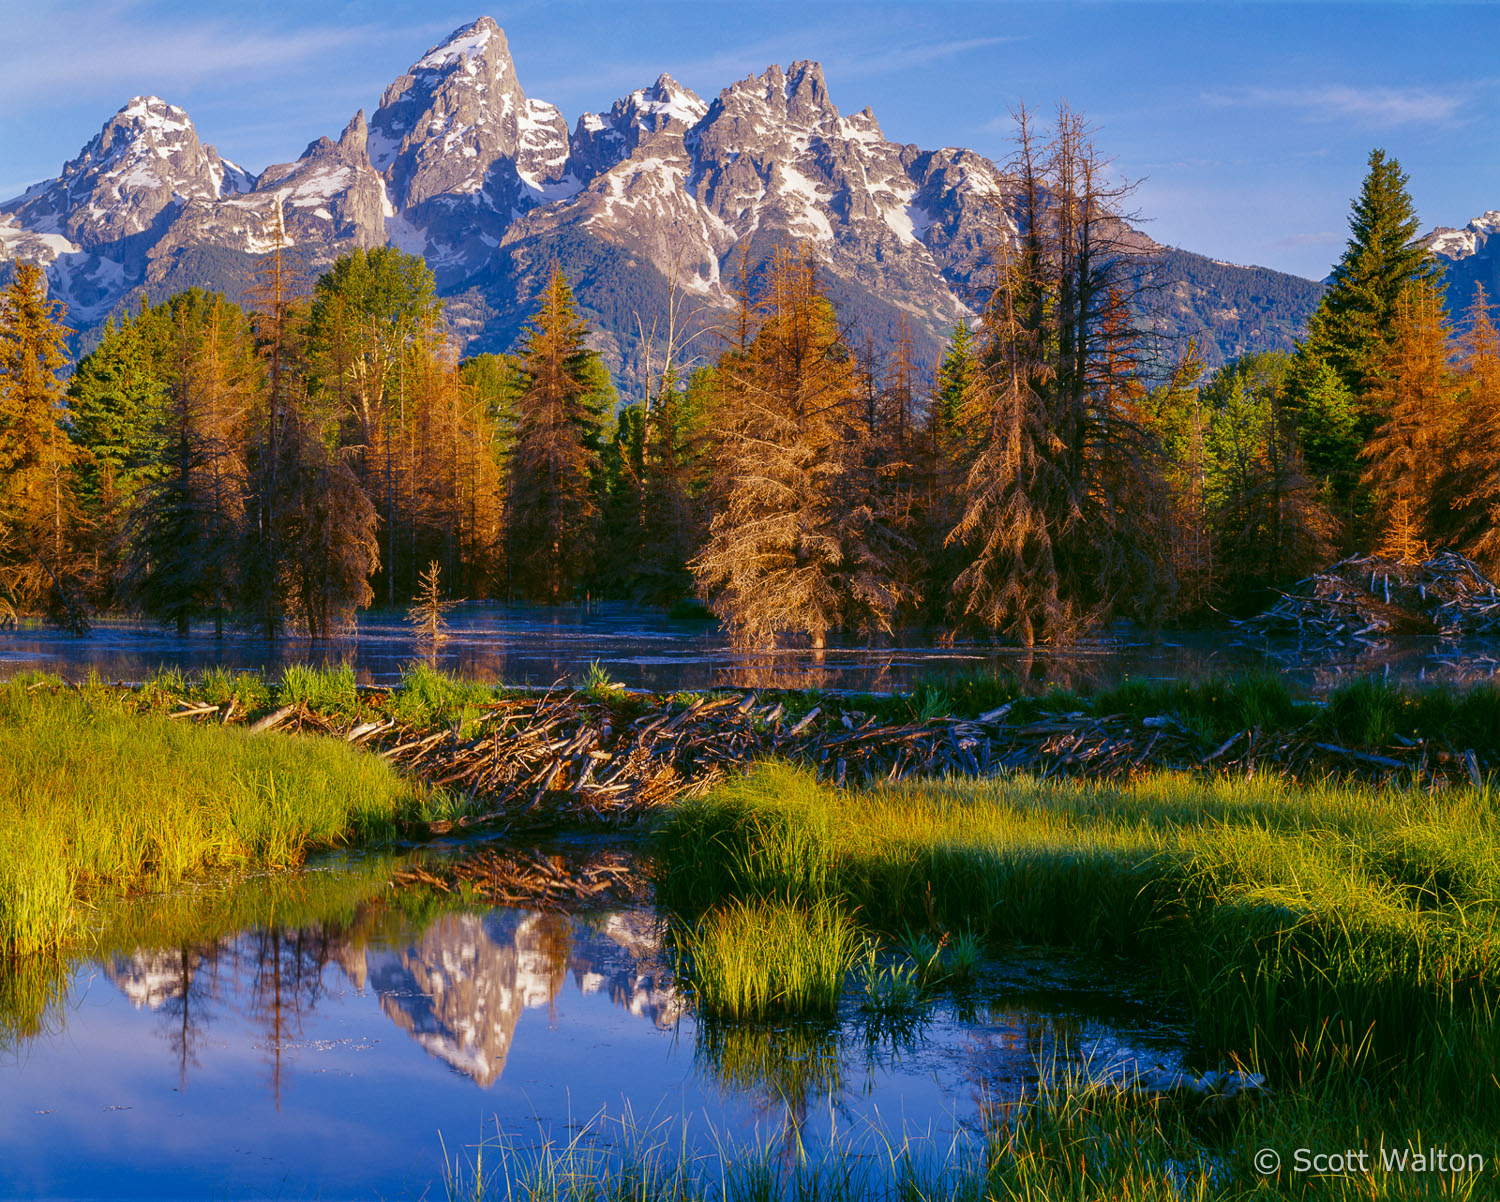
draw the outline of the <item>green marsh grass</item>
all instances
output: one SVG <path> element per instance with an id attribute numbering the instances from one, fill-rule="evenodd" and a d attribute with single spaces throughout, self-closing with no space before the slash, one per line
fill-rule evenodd
<path id="1" fill-rule="evenodd" d="M 497 1132 L 462 1162 L 446 1156 L 448 1199 L 475 1202 L 901 1202 L 1275 1202 L 1284 1198 L 1310 1202 L 1485 1202 L 1495 1196 L 1496 1176 L 1489 1152 L 1494 1128 L 1457 1114 L 1443 1130 L 1449 1151 L 1486 1149 L 1484 1170 L 1455 1175 L 1384 1170 L 1380 1148 L 1406 1148 L 1406 1137 L 1388 1138 L 1366 1107 L 1316 1090 L 1214 1118 L 1169 1099 L 1144 1098 L 1079 1079 L 1056 1079 L 1043 1095 L 993 1113 L 984 1139 L 899 1142 L 877 1131 L 844 1130 L 825 1147 L 758 1143 L 717 1136 L 705 1151 L 666 1123 L 642 1127 L 630 1117 L 596 1119 L 573 1127 L 565 1140 Z M 1369 1149 L 1371 1170 L 1345 1174 L 1290 1171 L 1296 1149 Z M 1257 1170 L 1254 1155 L 1262 1148 L 1277 1152 L 1284 1167 L 1268 1176 Z M 1420 1147 L 1436 1148 L 1431 1127 L 1410 1134 Z"/>
<path id="2" fill-rule="evenodd" d="M 415 727 L 457 724 L 461 726 L 478 714 L 481 707 L 499 700 L 505 693 L 498 687 L 459 679 L 437 671 L 421 661 L 416 661 L 404 666 L 400 683 L 391 695 L 388 704 L 388 714 L 404 724 Z"/>
<path id="3" fill-rule="evenodd" d="M 320 667 L 293 664 L 283 670 L 276 693 L 277 702 L 282 705 L 300 704 L 320 714 L 350 717 L 359 713 L 361 707 L 353 668 L 347 664 L 330 667 Z"/>
<path id="4" fill-rule="evenodd" d="M 117 702 L 13 681 L 0 687 L 0 828 L 8 833 L 0 849 L 0 955 L 47 951 L 73 939 L 87 919 L 92 902 L 101 893 L 164 888 L 195 874 L 217 870 L 293 866 L 310 850 L 394 833 L 400 820 L 423 817 L 443 800 L 429 790 L 402 780 L 384 761 L 335 741 L 249 734 L 242 729 L 188 726 L 150 715 L 128 713 Z"/>
<path id="5" fill-rule="evenodd" d="M 990 941 L 1056 945 L 1150 960 L 1191 1009 L 1200 1045 L 1294 1075 L 1358 1062 L 1359 1073 L 1388 1077 L 1399 1069 L 1404 1087 L 1447 1098 L 1480 1096 L 1489 1113 L 1500 1114 L 1500 1037 L 1493 1022 L 1500 990 L 1500 826 L 1492 793 L 1465 789 L 1442 793 L 1154 774 L 1127 785 L 1026 779 L 927 782 L 865 791 L 837 791 L 790 767 L 769 764 L 678 810 L 660 833 L 659 896 L 684 912 L 768 899 L 835 903 L 876 931 L 966 929 Z"/>
<path id="6" fill-rule="evenodd" d="M 861 942 L 851 919 L 831 900 L 822 899 L 805 906 L 759 898 L 753 901 L 733 901 L 701 915 L 695 923 L 678 932 L 677 945 L 686 960 L 686 975 L 696 993 L 700 1012 L 717 1019 L 758 1020 L 779 1014 L 801 1015 L 832 1014 L 837 1006 L 846 973 L 852 967 Z"/>

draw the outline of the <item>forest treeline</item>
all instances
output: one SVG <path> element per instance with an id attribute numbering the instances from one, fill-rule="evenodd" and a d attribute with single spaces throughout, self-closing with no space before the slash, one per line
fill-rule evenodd
<path id="1" fill-rule="evenodd" d="M 664 361 L 622 406 L 562 274 L 554 272 L 514 352 L 460 360 L 446 340 L 433 278 L 423 261 L 392 248 L 353 251 L 309 284 L 284 246 L 265 256 L 244 307 L 193 289 L 110 323 L 99 346 L 67 374 L 64 316 L 36 267 L 20 264 L 0 303 L 0 615 L 37 610 L 78 629 L 97 611 L 135 611 L 170 624 L 337 633 L 365 606 L 405 603 L 435 562 L 449 596 L 564 602 L 588 593 L 666 604 L 699 595 L 744 645 L 795 637 L 819 646 L 834 631 L 873 637 L 913 623 L 1035 642 L 1064 640 L 1111 615 L 1156 621 L 1252 607 L 1342 552 L 1371 548 L 1409 559 L 1442 544 L 1500 565 L 1500 342 L 1481 295 L 1456 336 L 1398 164 L 1377 150 L 1352 212 L 1350 242 L 1296 352 L 1247 355 L 1209 376 L 1189 345 L 1164 366 L 1139 318 L 1151 264 L 1120 240 L 1122 200 L 1081 116 L 1062 106 L 1046 131 L 1021 111 L 1004 213 L 1018 233 L 1001 245 L 975 323 L 958 325 L 939 364 L 915 364 L 908 337 L 878 356 L 823 295 L 812 258 L 785 246 L 761 263 L 740 255 L 730 319 L 706 331 L 673 294 Z"/>

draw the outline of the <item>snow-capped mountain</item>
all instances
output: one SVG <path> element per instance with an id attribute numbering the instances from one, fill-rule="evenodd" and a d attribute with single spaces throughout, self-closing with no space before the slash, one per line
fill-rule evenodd
<path id="1" fill-rule="evenodd" d="M 1492 307 L 1500 296 L 1500 211 L 1491 210 L 1474 219 L 1461 229 L 1437 227 L 1421 240 L 1438 258 L 1444 267 L 1447 308 L 1452 316 L 1461 317 L 1473 303 L 1475 285 L 1482 285 Z"/>
<path id="2" fill-rule="evenodd" d="M 844 117 L 831 99 L 819 64 L 803 60 L 739 80 L 708 102 L 666 75 L 569 127 L 557 107 L 525 94 L 502 30 L 488 16 L 457 30 L 386 88 L 370 121 L 357 112 L 337 141 L 320 137 L 293 163 L 269 167 L 254 178 L 201 143 L 186 113 L 153 97 L 132 99 L 57 177 L 0 206 L 0 253 L 42 261 L 77 325 L 90 326 L 141 291 L 157 299 L 194 283 L 239 294 L 279 222 L 314 272 L 351 247 L 393 244 L 427 259 L 447 300 L 450 327 L 470 351 L 508 349 L 553 262 L 569 274 L 614 368 L 630 364 L 642 350 L 635 340 L 676 284 L 708 312 L 726 306 L 734 256 L 747 243 L 757 255 L 776 242 L 796 241 L 822 260 L 826 284 L 849 317 L 880 341 L 904 318 L 927 356 L 979 298 L 980 274 L 1006 226 L 1001 204 L 1007 181 L 993 162 L 961 147 L 929 150 L 888 140 L 870 109 Z M 1212 307 L 1211 298 L 1177 325 L 1237 323 L 1231 345 L 1275 344 L 1252 312 Z M 1296 280 L 1294 308 L 1311 310 L 1319 286 Z"/>

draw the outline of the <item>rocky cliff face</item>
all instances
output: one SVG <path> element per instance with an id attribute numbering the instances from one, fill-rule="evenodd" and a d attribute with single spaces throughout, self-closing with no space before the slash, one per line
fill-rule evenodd
<path id="1" fill-rule="evenodd" d="M 142 291 L 156 298 L 193 283 L 239 293 L 257 256 L 269 249 L 280 209 L 286 234 L 316 271 L 353 246 L 395 245 L 426 257 L 450 303 L 451 326 L 471 350 L 508 349 L 552 262 L 568 271 L 614 368 L 626 368 L 640 353 L 636 317 L 646 329 L 673 287 L 687 294 L 708 320 L 729 303 L 726 281 L 742 246 L 757 254 L 793 240 L 819 258 L 830 293 L 877 342 L 909 322 L 920 352 L 932 357 L 954 322 L 978 305 L 992 248 L 1008 232 L 1002 206 L 1007 181 L 993 162 L 960 147 L 928 150 L 889 141 L 870 109 L 845 117 L 834 104 L 818 63 L 803 60 L 739 80 L 708 102 L 666 75 L 569 127 L 556 107 L 525 94 L 502 30 L 487 16 L 456 31 L 387 87 L 369 122 L 358 112 L 336 142 L 320 137 L 295 162 L 269 167 L 255 178 L 201 144 L 185 112 L 154 98 L 134 99 L 57 177 L 0 206 L 0 253 L 46 262 L 55 288 L 85 327 Z"/>

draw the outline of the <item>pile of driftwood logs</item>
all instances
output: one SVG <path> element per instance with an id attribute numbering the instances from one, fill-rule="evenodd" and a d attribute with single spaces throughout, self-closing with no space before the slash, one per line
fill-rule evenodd
<path id="1" fill-rule="evenodd" d="M 368 747 L 420 779 L 470 797 L 468 817 L 431 824 L 435 834 L 482 824 L 522 835 L 560 827 L 610 829 L 631 824 L 661 804 L 702 792 L 729 771 L 770 756 L 809 766 L 822 778 L 839 785 L 1021 770 L 1042 778 L 1071 774 L 1116 779 L 1157 768 L 1205 769 L 1240 774 L 1270 773 L 1305 780 L 1331 775 L 1368 780 L 1481 781 L 1490 768 L 1471 750 L 1415 740 L 1373 750 L 1344 748 L 1307 729 L 1267 731 L 1255 727 L 1212 742 L 1168 714 L 1137 718 L 1062 711 L 1011 722 L 1010 704 L 973 718 L 936 718 L 893 723 L 830 700 L 796 717 L 786 714 L 784 700 L 751 692 L 657 703 L 623 717 L 621 707 L 571 691 L 493 701 L 460 728 L 413 730 L 391 719 L 349 723 L 291 705 L 249 723 L 250 728 L 320 731 Z M 217 708 L 183 704 L 178 717 L 213 721 Z"/>
<path id="2" fill-rule="evenodd" d="M 1421 635 L 1455 638 L 1466 636 L 1500 636 L 1500 592 L 1474 562 L 1455 552 L 1444 551 L 1421 563 L 1411 563 L 1375 556 L 1348 558 L 1303 581 L 1265 612 L 1240 624 L 1244 631 L 1268 637 L 1291 636 L 1342 645 L 1363 644 L 1374 646 L 1388 636 Z"/>

